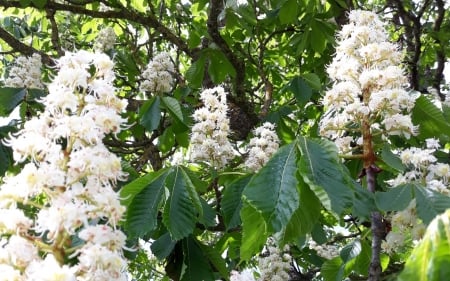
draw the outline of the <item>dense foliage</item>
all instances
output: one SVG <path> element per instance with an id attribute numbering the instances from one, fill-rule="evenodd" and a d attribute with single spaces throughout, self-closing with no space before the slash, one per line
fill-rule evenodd
<path id="1" fill-rule="evenodd" d="M 450 16 L 445 1 L 267 0 L 263 1 L 217 0 L 180 1 L 70 0 L 0 0 L 0 47 L 3 76 L 0 92 L 0 115 L 7 119 L 0 129 L 0 280 L 233 280 L 442 280 L 450 266 L 449 247 L 450 107 L 449 87 L 443 76 L 445 63 L 450 54 Z M 54 276 L 43 277 L 38 269 L 46 267 Z"/>

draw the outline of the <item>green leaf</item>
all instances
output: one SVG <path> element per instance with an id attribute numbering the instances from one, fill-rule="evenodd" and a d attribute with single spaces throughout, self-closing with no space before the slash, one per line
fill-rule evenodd
<path id="1" fill-rule="evenodd" d="M 47 2 L 47 0 L 32 0 L 33 4 L 38 8 L 44 8 Z"/>
<path id="2" fill-rule="evenodd" d="M 242 242 L 240 250 L 240 254 L 241 260 L 246 261 L 250 260 L 255 254 L 260 252 L 268 237 L 267 230 L 267 226 L 262 214 L 248 203 L 244 203 L 241 212 L 241 216 L 243 231 Z"/>
<path id="3" fill-rule="evenodd" d="M 161 177 L 166 178 L 168 170 L 166 169 L 162 169 L 156 172 L 152 172 L 127 184 L 121 188 L 120 193 L 120 198 L 122 198 L 121 203 L 122 205 L 127 206 L 133 201 L 134 197 L 138 194 L 150 184 L 154 181 Z"/>
<path id="4" fill-rule="evenodd" d="M 130 237 L 141 237 L 156 228 L 157 224 L 157 217 L 160 205 L 164 197 L 165 189 L 164 183 L 167 176 L 166 170 L 157 174 L 157 176 L 153 177 L 149 183 L 145 184 L 142 190 L 134 196 L 127 210 L 126 215 L 125 228 Z M 142 178 L 132 183 L 135 189 L 139 189 L 144 182 Z"/>
<path id="5" fill-rule="evenodd" d="M 162 260 L 169 256 L 172 251 L 174 248 L 177 242 L 172 240 L 169 232 L 166 232 L 153 242 L 150 247 L 151 248 L 151 252 L 160 260 Z"/>
<path id="6" fill-rule="evenodd" d="M 201 56 L 198 60 L 193 63 L 186 72 L 185 75 L 186 79 L 189 83 L 192 88 L 200 88 L 202 84 L 204 76 L 205 70 L 205 64 L 206 60 L 205 56 Z"/>
<path id="7" fill-rule="evenodd" d="M 375 192 L 375 198 L 376 204 L 379 209 L 385 211 L 399 211 L 403 210 L 408 206 L 412 199 L 412 188 L 409 184 L 402 185 L 389 189 L 385 192 Z"/>
<path id="8" fill-rule="evenodd" d="M 31 4 L 31 0 L 19 0 L 21 6 L 23 7 L 27 7 Z"/>
<path id="9" fill-rule="evenodd" d="M 204 255 L 213 267 L 215 269 L 220 273 L 221 277 L 225 279 L 225 280 L 229 280 L 230 273 L 229 272 L 227 268 L 227 266 L 224 260 L 221 256 L 221 253 L 215 249 L 215 248 L 208 245 L 205 245 L 201 243 L 198 243 L 198 244 L 202 251 Z M 217 278 L 213 279 L 217 281 Z"/>
<path id="10" fill-rule="evenodd" d="M 299 170 L 304 181 L 308 184 L 325 207 L 329 210 L 331 209 L 340 215 L 345 208 L 351 205 L 353 201 L 353 192 L 354 184 L 348 172 L 341 162 L 338 157 L 336 146 L 328 140 L 311 139 L 300 137 L 298 139 L 298 146 L 301 152 L 299 164 Z"/>
<path id="11" fill-rule="evenodd" d="M 426 224 L 430 223 L 436 216 L 444 212 L 445 210 L 450 208 L 450 197 L 446 196 L 442 194 L 428 189 L 417 184 L 414 184 L 414 189 L 416 201 L 416 205 L 418 217 Z"/>
<path id="12" fill-rule="evenodd" d="M 327 44 L 327 39 L 325 33 L 327 32 L 321 28 L 322 25 L 315 19 L 313 20 L 312 20 L 310 24 L 311 26 L 311 39 L 310 43 L 313 50 L 318 53 L 322 53 L 325 49 Z"/>
<path id="13" fill-rule="evenodd" d="M 249 175 L 238 179 L 227 186 L 225 186 L 221 203 L 221 211 L 223 215 L 225 225 L 227 230 L 231 229 L 239 225 L 241 221 L 240 218 L 240 211 L 242 207 L 242 201 L 241 199 L 243 190 L 250 180 L 251 176 Z"/>
<path id="14" fill-rule="evenodd" d="M 198 242 L 191 237 L 188 237 L 182 241 L 183 251 L 184 255 L 184 259 L 182 272 L 181 281 L 206 280 L 215 280 L 214 275 L 212 271 L 209 263 L 202 250 L 198 245 Z"/>
<path id="15" fill-rule="evenodd" d="M 179 167 L 175 167 L 167 177 L 166 182 L 165 182 L 170 194 L 166 201 L 163 213 L 163 222 L 169 231 L 173 240 L 179 240 L 187 236 L 193 232 L 195 226 L 197 213 L 197 207 L 192 200 L 189 189 L 190 189 L 189 185 L 186 181 L 186 177 L 183 175 L 183 171 Z"/>
<path id="16" fill-rule="evenodd" d="M 449 136 L 450 132 L 450 124 L 446 120 L 441 110 L 434 105 L 432 101 L 428 98 L 422 95 L 416 99 L 415 106 L 412 111 L 412 120 L 414 124 L 420 124 L 419 131 L 419 136 L 424 139 L 442 135 L 443 134 Z"/>
<path id="17" fill-rule="evenodd" d="M 20 88 L 11 88 L 7 87 L 5 88 L 0 88 L 0 116 L 8 116 L 16 107 L 19 104 L 23 101 L 26 94 L 26 89 Z"/>
<path id="18" fill-rule="evenodd" d="M 298 9 L 298 5 L 296 0 L 287 0 L 281 7 L 281 8 L 278 14 L 281 24 L 287 24 L 295 21 L 297 17 Z"/>
<path id="19" fill-rule="evenodd" d="M 321 90 L 322 87 L 320 79 L 318 75 L 314 73 L 304 73 L 306 74 L 302 74 L 302 78 L 307 82 L 312 89 L 317 90 Z"/>
<path id="20" fill-rule="evenodd" d="M 340 256 L 343 262 L 346 263 L 355 258 L 361 253 L 362 249 L 361 243 L 359 239 L 356 239 L 354 240 L 342 248 L 340 252 Z"/>
<path id="21" fill-rule="evenodd" d="M 176 99 L 172 97 L 165 96 L 161 98 L 162 104 L 169 112 L 169 113 L 173 118 L 181 123 L 183 123 L 183 119 L 184 120 L 180 104 Z"/>
<path id="22" fill-rule="evenodd" d="M 386 143 L 381 152 L 381 157 L 382 161 L 388 165 L 390 167 L 396 170 L 397 171 L 402 172 L 406 169 L 405 168 L 400 158 L 391 151 L 390 146 Z"/>
<path id="23" fill-rule="evenodd" d="M 371 212 L 376 210 L 375 200 L 374 198 L 374 194 L 370 192 L 366 189 L 359 185 L 355 188 L 354 198 L 352 206 L 352 211 L 353 215 L 358 217 L 360 220 L 369 219 L 370 219 Z"/>
<path id="24" fill-rule="evenodd" d="M 199 218 L 199 222 L 203 224 L 204 226 L 209 227 L 215 226 L 217 224 L 216 221 L 216 212 L 201 196 L 200 198 L 202 209 L 203 216 Z"/>
<path id="25" fill-rule="evenodd" d="M 243 195 L 246 201 L 259 211 L 260 211 L 271 231 L 277 232 L 286 226 L 292 215 L 299 205 L 299 198 L 297 188 L 298 182 L 296 178 L 297 167 L 296 166 L 296 147 L 295 142 L 291 144 L 281 147 L 262 169 L 256 174 L 252 178 L 243 191 Z"/>
<path id="26" fill-rule="evenodd" d="M 232 77 L 236 76 L 236 70 L 226 57 L 221 51 L 215 50 L 210 50 L 209 55 L 210 62 L 208 66 L 208 72 L 210 77 L 214 84 L 219 84 L 225 81 L 228 75 Z"/>
<path id="27" fill-rule="evenodd" d="M 302 77 L 297 76 L 293 78 L 289 84 L 288 88 L 294 95 L 298 103 L 303 104 L 307 102 L 310 98 L 312 94 L 312 90 L 311 88 Z"/>
<path id="28" fill-rule="evenodd" d="M 317 222 L 320 216 L 321 205 L 319 200 L 306 184 L 302 182 L 299 187 L 299 196 L 300 194 L 299 208 L 295 211 L 287 225 L 282 238 L 281 241 L 282 244 L 286 244 L 290 242 L 296 242 L 303 236 L 311 232 L 313 228 Z"/>
<path id="29" fill-rule="evenodd" d="M 151 132 L 159 127 L 160 122 L 161 118 L 160 99 L 159 95 L 151 98 L 142 105 L 139 115 L 140 115 L 140 124 L 145 127 L 147 131 Z"/>
<path id="30" fill-rule="evenodd" d="M 10 148 L 5 146 L 1 141 L 0 143 L 0 177 L 3 177 L 6 172 L 12 163 L 11 153 L 11 149 Z"/>
<path id="31" fill-rule="evenodd" d="M 322 265 L 320 271 L 324 281 L 339 281 L 343 280 L 344 269 L 341 258 L 337 257 L 330 260 L 325 261 Z"/>
<path id="32" fill-rule="evenodd" d="M 397 280 L 402 281 L 408 281 L 412 280 L 417 281 L 436 281 L 447 280 L 450 275 L 450 210 L 446 210 L 443 214 L 439 215 L 431 221 L 422 240 L 413 250 L 406 262 L 403 272 L 398 276 Z"/>
<path id="33" fill-rule="evenodd" d="M 158 146 L 159 150 L 163 153 L 166 153 L 170 151 L 175 144 L 175 135 L 173 131 L 171 125 L 164 130 L 164 131 L 162 135 L 158 137 Z"/>
<path id="34" fill-rule="evenodd" d="M 361 250 L 359 254 L 356 258 L 354 266 L 354 269 L 358 274 L 363 275 L 367 275 L 369 268 L 371 260 L 371 247 L 367 240 L 362 240 L 361 242 L 360 240 Z"/>

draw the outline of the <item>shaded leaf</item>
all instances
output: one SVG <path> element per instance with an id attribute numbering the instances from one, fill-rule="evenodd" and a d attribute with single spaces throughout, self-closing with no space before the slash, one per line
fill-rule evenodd
<path id="1" fill-rule="evenodd" d="M 405 168 L 400 158 L 392 152 L 388 144 L 386 144 L 383 148 L 380 155 L 383 162 L 387 164 L 390 167 L 396 170 L 397 171 L 402 172 L 406 169 Z"/>
<path id="2" fill-rule="evenodd" d="M 340 252 L 340 256 L 343 262 L 346 263 L 351 260 L 355 258 L 361 253 L 362 249 L 361 243 L 359 239 L 356 239 L 354 240 L 342 248 Z"/>
<path id="3" fill-rule="evenodd" d="M 0 88 L 0 115 L 3 116 L 8 116 L 16 107 L 16 106 L 22 102 L 26 94 L 26 89 L 20 88 L 11 88 L 8 87 L 4 88 Z"/>
<path id="4" fill-rule="evenodd" d="M 281 7 L 278 14 L 279 15 L 279 19 L 282 24 L 286 24 L 294 22 L 296 20 L 298 11 L 298 5 L 296 0 L 287 0 Z"/>
<path id="5" fill-rule="evenodd" d="M 227 186 L 225 186 L 221 203 L 221 211 L 223 215 L 225 225 L 227 230 L 231 229 L 239 225 L 241 221 L 240 218 L 240 213 L 242 205 L 242 201 L 241 199 L 243 190 L 250 180 L 251 176 L 249 175 L 238 179 Z"/>
<path id="6" fill-rule="evenodd" d="M 172 251 L 174 248 L 177 242 L 172 240 L 169 232 L 166 232 L 153 242 L 150 247 L 151 248 L 151 252 L 160 260 L 162 260 L 169 256 Z"/>
<path id="7" fill-rule="evenodd" d="M 430 223 L 436 216 L 444 212 L 445 210 L 450 208 L 450 197 L 446 196 L 442 194 L 428 189 L 417 184 L 414 184 L 414 189 L 416 201 L 416 205 L 418 217 L 426 224 Z"/>
<path id="8" fill-rule="evenodd" d="M 260 252 L 268 237 L 267 230 L 267 226 L 262 214 L 249 204 L 244 202 L 241 212 L 241 216 L 243 231 L 242 242 L 241 246 L 240 251 L 241 260 L 247 261 L 251 259 L 253 255 Z"/>
<path id="9" fill-rule="evenodd" d="M 306 103 L 310 98 L 312 94 L 312 90 L 311 88 L 302 77 L 298 76 L 297 76 L 293 78 L 289 84 L 288 88 L 294 95 L 298 103 Z"/>
<path id="10" fill-rule="evenodd" d="M 282 241 L 281 239 L 282 244 L 286 244 L 290 242 L 295 242 L 303 236 L 311 232 L 314 226 L 317 222 L 320 216 L 321 205 L 319 200 L 316 196 L 305 183 L 301 183 L 299 187 L 299 191 L 300 199 L 299 208 L 295 211 L 287 225 L 284 232 Z"/>
<path id="11" fill-rule="evenodd" d="M 341 258 L 337 257 L 330 260 L 326 260 L 322 265 L 320 271 L 322 276 L 325 281 L 339 281 L 343 280 L 344 269 Z"/>
<path id="12" fill-rule="evenodd" d="M 389 189 L 385 192 L 375 192 L 375 198 L 376 204 L 379 209 L 385 211 L 399 211 L 403 210 L 408 206 L 412 199 L 412 187 L 408 184 L 404 184 L 406 185 L 402 185 Z"/>
<path id="13" fill-rule="evenodd" d="M 143 104 L 140 110 L 140 118 L 139 123 L 143 126 L 150 132 L 158 128 L 161 119 L 160 98 L 159 96 L 155 96 L 150 99 Z"/>
<path id="14" fill-rule="evenodd" d="M 197 241 L 192 237 L 188 237 L 182 241 L 183 251 L 184 255 L 184 259 L 182 271 L 181 281 L 204 280 L 215 280 L 214 275 L 206 257 L 205 256 L 202 250 L 199 246 Z"/>
<path id="15" fill-rule="evenodd" d="M 301 152 L 299 164 L 299 171 L 305 182 L 310 186 L 325 207 L 330 210 L 330 208 L 338 214 L 342 213 L 344 209 L 352 204 L 353 200 L 353 193 L 354 183 L 350 177 L 348 172 L 338 158 L 337 151 L 335 145 L 329 141 L 321 139 L 311 139 L 300 137 L 298 139 L 298 146 Z"/>

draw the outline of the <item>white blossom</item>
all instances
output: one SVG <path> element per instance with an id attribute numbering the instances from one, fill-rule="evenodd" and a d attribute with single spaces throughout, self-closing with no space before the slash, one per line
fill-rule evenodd
<path id="1" fill-rule="evenodd" d="M 418 127 L 412 124 L 410 113 L 414 105 L 415 98 L 404 89 L 408 80 L 401 65 L 402 55 L 397 46 L 388 41 L 388 36 L 383 23 L 374 12 L 357 10 L 349 12 L 349 23 L 343 26 L 337 37 L 336 56 L 327 68 L 327 72 L 333 82 L 332 87 L 325 94 L 323 101 L 327 111 L 319 124 L 321 135 L 335 140 L 341 153 L 350 154 L 354 148 L 349 148 L 349 139 L 344 133 L 351 128 L 352 136 L 356 138 L 360 137 L 364 121 L 378 126 L 370 128 L 380 134 L 385 138 L 392 135 L 398 135 L 408 138 L 418 133 Z M 344 136 L 347 139 L 341 140 Z"/>
<path id="2" fill-rule="evenodd" d="M 163 52 L 156 55 L 148 64 L 142 75 L 143 80 L 140 86 L 140 90 L 144 92 L 159 93 L 168 93 L 172 88 L 173 83 L 175 79 L 171 76 L 175 69 L 169 54 L 165 52 Z"/>
<path id="3" fill-rule="evenodd" d="M 97 37 L 94 44 L 94 49 L 100 52 L 107 51 L 113 48 L 116 40 L 116 36 L 113 28 L 111 27 L 107 27 L 102 29 L 101 29 L 97 36 Z"/>
<path id="4" fill-rule="evenodd" d="M 125 242 L 125 236 L 117 227 L 125 211 L 125 207 L 120 204 L 119 195 L 113 188 L 117 182 L 125 179 L 126 175 L 121 168 L 121 159 L 109 151 L 103 143 L 103 139 L 106 135 L 119 133 L 124 127 L 125 120 L 120 115 L 126 104 L 115 95 L 113 64 L 109 57 L 103 54 L 80 51 L 76 53 L 68 52 L 57 61 L 58 72 L 48 87 L 49 94 L 41 100 L 45 108 L 44 112 L 26 122 L 21 131 L 11 136 L 4 142 L 12 148 L 14 160 L 18 163 L 25 162 L 22 170 L 15 175 L 6 175 L 0 188 L 0 216 L 5 217 L 0 223 L 0 236 L 4 234 L 13 236 L 4 236 L 2 241 L 7 240 L 0 252 L 0 271 L 11 272 L 12 280 L 62 280 L 66 281 L 95 280 L 126 280 L 123 270 L 126 263 L 122 253 Z M 65 253 L 65 247 L 73 247 L 70 242 L 71 236 L 77 236 L 84 242 L 77 246 L 78 250 Z M 36 210 L 34 216 L 22 211 L 19 206 L 32 204 Z M 64 265 L 64 260 L 71 258 L 71 265 Z M 11 271 L 11 266 L 19 271 Z M 98 225 L 99 220 L 105 224 Z"/>
<path id="5" fill-rule="evenodd" d="M 16 58 L 13 65 L 9 71 L 9 75 L 5 80 L 5 86 L 9 87 L 24 88 L 33 88 L 42 89 L 43 85 L 41 79 L 41 70 L 42 66 L 41 57 L 39 54 L 34 54 L 30 57 L 21 56 Z"/>
<path id="6" fill-rule="evenodd" d="M 208 163 L 212 166 L 218 168 L 223 168 L 234 155 L 234 150 L 228 139 L 229 129 L 229 120 L 227 116 L 228 107 L 226 103 L 226 93 L 222 87 L 217 87 L 205 90 L 199 95 L 205 106 L 196 110 L 193 115 L 195 123 L 192 130 L 190 145 L 190 159 L 193 161 L 203 161 Z"/>
<path id="7" fill-rule="evenodd" d="M 245 162 L 245 166 L 251 170 L 256 171 L 265 165 L 273 154 L 278 150 L 279 146 L 279 139 L 274 129 L 275 129 L 274 124 L 266 122 L 254 130 L 254 137 L 250 140 L 249 145 L 249 154 L 247 159 Z"/>

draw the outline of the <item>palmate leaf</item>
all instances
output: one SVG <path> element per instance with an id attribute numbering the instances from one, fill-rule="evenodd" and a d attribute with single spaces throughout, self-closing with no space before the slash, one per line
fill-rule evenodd
<path id="1" fill-rule="evenodd" d="M 129 204 L 126 215 L 125 229 L 130 237 L 141 237 L 150 231 L 152 231 L 157 225 L 157 217 L 160 205 L 164 197 L 165 189 L 165 181 L 170 171 L 168 170 L 161 170 L 161 171 L 142 178 L 137 179 L 124 187 L 120 195 L 130 197 Z"/>
<path id="2" fill-rule="evenodd" d="M 313 228 L 317 222 L 320 216 L 321 205 L 319 200 L 316 196 L 305 183 L 301 182 L 299 187 L 300 199 L 300 203 L 299 208 L 295 211 L 287 225 L 284 231 L 281 241 L 282 244 L 286 244 L 290 242 L 296 242 L 303 236 L 311 232 Z"/>
<path id="3" fill-rule="evenodd" d="M 301 154 L 299 164 L 299 171 L 304 180 L 311 188 L 327 209 L 331 209 L 339 215 L 344 209 L 352 204 L 354 195 L 353 192 L 354 184 L 348 172 L 338 159 L 337 151 L 335 145 L 329 141 L 320 139 L 310 139 L 299 136 L 298 144 Z"/>
<path id="4" fill-rule="evenodd" d="M 215 280 L 213 272 L 210 266 L 208 258 L 199 246 L 197 241 L 192 237 L 188 237 L 182 240 L 183 253 L 184 258 L 182 272 L 181 281 L 205 280 Z"/>
<path id="5" fill-rule="evenodd" d="M 423 238 L 420 243 L 416 246 L 407 260 L 403 272 L 398 276 L 397 280 L 402 281 L 407 281 L 411 280 L 420 281 L 434 281 L 447 280 L 450 275 L 450 210 L 436 217 L 429 225 Z"/>
<path id="6" fill-rule="evenodd" d="M 161 119 L 160 98 L 159 96 L 155 96 L 150 99 L 144 103 L 140 110 L 140 124 L 143 126 L 150 132 L 158 128 Z"/>
<path id="7" fill-rule="evenodd" d="M 0 88 L 0 116 L 7 116 L 15 109 L 18 104 L 22 102 L 26 94 L 26 89 L 20 88 L 11 88 L 5 87 L 7 88 Z"/>
<path id="8" fill-rule="evenodd" d="M 267 225 L 261 213 L 245 201 L 241 210 L 241 216 L 242 224 L 243 228 L 242 241 L 240 249 L 240 254 L 241 260 L 247 261 L 251 259 L 253 255 L 260 252 L 268 237 Z"/>
<path id="9" fill-rule="evenodd" d="M 221 211 L 223 215 L 225 225 L 228 230 L 233 228 L 239 225 L 240 221 L 240 212 L 242 205 L 242 201 L 241 199 L 243 190 L 248 183 L 251 178 L 250 176 L 246 176 L 238 179 L 227 186 L 225 186 L 221 203 Z"/>
<path id="10" fill-rule="evenodd" d="M 412 197 L 413 190 L 411 185 L 405 184 L 389 189 L 385 192 L 375 192 L 375 198 L 376 204 L 380 210 L 387 211 L 400 211 L 406 208 L 411 201 Z"/>
<path id="11" fill-rule="evenodd" d="M 426 224 L 430 223 L 436 216 L 442 213 L 447 209 L 450 209 L 450 197 L 446 196 L 442 194 L 428 189 L 424 187 L 417 184 L 413 184 L 416 201 L 416 205 L 418 217 Z"/>
<path id="12" fill-rule="evenodd" d="M 295 142 L 282 147 L 278 151 L 258 173 L 254 175 L 243 191 L 243 199 L 259 211 L 260 211 L 270 230 L 274 232 L 280 231 L 288 222 L 299 205 L 299 198 L 297 188 L 298 182 L 296 176 L 297 169 L 296 162 L 296 147 Z"/>
<path id="13" fill-rule="evenodd" d="M 442 135 L 443 134 L 449 136 L 450 132 L 450 124 L 446 120 L 444 116 L 442 111 L 431 102 L 431 100 L 426 97 L 422 95 L 416 99 L 415 106 L 412 112 L 412 120 L 414 124 L 420 124 L 419 131 L 419 136 L 424 139 Z"/>
<path id="14" fill-rule="evenodd" d="M 163 212 L 163 222 L 169 231 L 173 240 L 179 240 L 187 236 L 193 232 L 197 220 L 198 210 L 198 205 L 201 207 L 200 201 L 196 202 L 192 199 L 190 189 L 192 189 L 184 173 L 180 167 L 175 167 L 167 177 L 166 182 L 166 186 L 170 194 L 166 201 Z"/>

